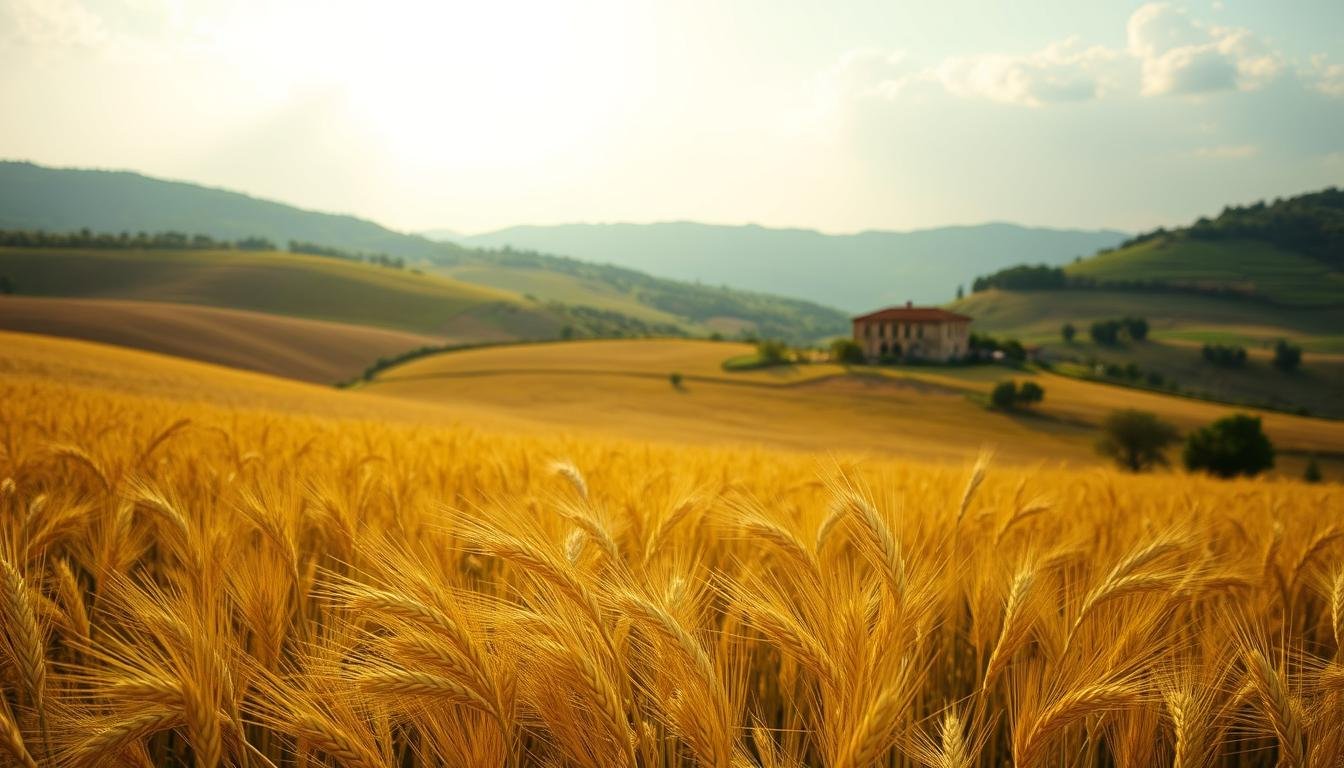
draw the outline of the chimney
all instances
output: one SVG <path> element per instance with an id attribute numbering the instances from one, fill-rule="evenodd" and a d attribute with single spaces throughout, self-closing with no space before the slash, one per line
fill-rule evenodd
<path id="1" fill-rule="evenodd" d="M 913 307 L 913 305 L 912 301 L 908 300 L 907 300 L 906 304 L 906 308 L 909 309 Z"/>

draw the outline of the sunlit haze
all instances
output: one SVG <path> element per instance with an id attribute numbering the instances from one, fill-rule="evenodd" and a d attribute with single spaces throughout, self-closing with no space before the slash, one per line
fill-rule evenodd
<path id="1" fill-rule="evenodd" d="M 1224 204 L 1339 184 L 1344 176 L 1344 5 L 1336 0 L 1170 4 L 1091 3 L 719 2 L 182 2 L 155 0 L 0 0 L 0 157 L 64 166 L 114 168 L 226 187 L 315 209 L 355 213 L 407 231 L 443 227 L 470 233 L 520 223 L 689 219 L 845 231 L 998 221 L 1135 230 L 1218 211 Z"/>

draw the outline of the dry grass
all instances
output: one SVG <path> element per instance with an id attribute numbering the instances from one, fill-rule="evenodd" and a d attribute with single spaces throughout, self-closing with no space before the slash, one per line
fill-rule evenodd
<path id="1" fill-rule="evenodd" d="M 1337 527 L 1344 491 L 1272 480 L 1221 483 L 1182 475 L 1136 478 L 1101 470 L 1020 472 L 983 461 L 962 467 L 649 446 L 612 440 L 487 436 L 460 429 L 295 416 L 81 388 L 34 377 L 0 382 L 0 763 L 17 765 L 374 766 L 955 766 L 1330 765 L 1344 745 L 1344 542 Z"/>

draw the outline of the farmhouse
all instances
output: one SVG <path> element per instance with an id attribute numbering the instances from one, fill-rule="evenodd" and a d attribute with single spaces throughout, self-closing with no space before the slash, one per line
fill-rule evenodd
<path id="1" fill-rule="evenodd" d="M 948 361 L 964 356 L 968 351 L 970 317 L 939 308 L 917 307 L 908 302 L 904 307 L 888 308 L 853 318 L 853 338 L 870 361 L 890 358 Z"/>

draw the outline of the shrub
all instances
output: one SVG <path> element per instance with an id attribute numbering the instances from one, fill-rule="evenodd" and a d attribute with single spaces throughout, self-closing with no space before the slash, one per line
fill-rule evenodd
<path id="1" fill-rule="evenodd" d="M 1176 427 L 1162 420 L 1152 413 L 1131 409 L 1112 411 L 1103 423 L 1103 435 L 1095 445 L 1099 453 L 1113 459 L 1123 467 L 1137 473 L 1154 465 L 1167 465 L 1165 449 L 1180 438 Z"/>
<path id="2" fill-rule="evenodd" d="M 851 339 L 837 339 L 830 345 L 830 359 L 834 362 L 844 364 L 864 364 L 866 360 L 862 347 Z"/>
<path id="3" fill-rule="evenodd" d="M 1026 352 L 1025 348 L 1020 342 L 1015 339 L 1008 339 L 1002 343 L 1001 348 L 1006 358 L 1015 362 L 1023 362 L 1026 358 Z"/>
<path id="4" fill-rule="evenodd" d="M 669 376 L 669 381 L 672 387 L 676 389 L 682 389 L 683 377 L 681 373 L 677 372 L 672 372 Z"/>
<path id="5" fill-rule="evenodd" d="M 1236 414 L 1219 420 L 1190 434 L 1184 450 L 1184 463 L 1189 470 L 1206 471 L 1221 477 L 1251 476 L 1274 466 L 1274 448 L 1262 430 L 1260 418 L 1244 414 Z"/>
<path id="6" fill-rule="evenodd" d="M 1066 322 L 1061 329 L 1061 333 L 1063 340 L 1067 343 L 1073 343 L 1076 333 L 1076 329 L 1074 325 Z"/>
<path id="7" fill-rule="evenodd" d="M 1275 346 L 1273 365 L 1283 371 L 1288 372 L 1296 370 L 1301 362 L 1302 351 L 1300 347 L 1290 344 L 1285 340 L 1280 339 Z"/>
<path id="8" fill-rule="evenodd" d="M 1001 410 L 1011 410 L 1016 403 L 1017 397 L 1017 389 L 1014 381 L 1004 381 L 997 384 L 991 392 L 990 399 L 992 407 Z"/>
<path id="9" fill-rule="evenodd" d="M 1322 475 L 1316 459 L 1314 456 L 1309 458 L 1308 462 L 1305 469 L 1303 477 L 1304 481 L 1310 483 L 1319 483 L 1322 479 Z"/>
<path id="10" fill-rule="evenodd" d="M 1132 340 L 1141 342 L 1146 339 L 1149 329 L 1148 323 L 1145 318 L 1133 317 L 1127 317 L 1120 320 L 1126 332 Z"/>
<path id="11" fill-rule="evenodd" d="M 1017 400 L 1019 404 L 1026 405 L 1030 405 L 1041 402 L 1044 397 L 1044 389 L 1034 381 L 1026 381 L 1021 384 L 1017 394 Z"/>
<path id="12" fill-rule="evenodd" d="M 1204 359 L 1219 367 L 1236 368 L 1244 366 L 1247 356 L 1245 348 L 1240 346 L 1227 346 L 1216 344 L 1205 344 L 1202 349 Z"/>
<path id="13" fill-rule="evenodd" d="M 991 392 L 990 401 L 992 407 L 999 410 L 1011 410 L 1021 407 L 1028 407 L 1033 404 L 1041 402 L 1044 396 L 1044 389 L 1032 381 L 1023 382 L 1020 386 L 1014 381 L 1009 380 L 998 383 Z"/>
<path id="14" fill-rule="evenodd" d="M 756 345 L 758 360 L 761 365 L 776 365 L 785 363 L 789 361 L 789 351 L 787 346 L 784 342 L 776 340 L 760 340 Z"/>
<path id="15" fill-rule="evenodd" d="M 1089 332 L 1091 337 L 1095 343 L 1105 346 L 1113 346 L 1119 343 L 1119 337 L 1122 325 L 1117 319 L 1092 322 Z"/>

